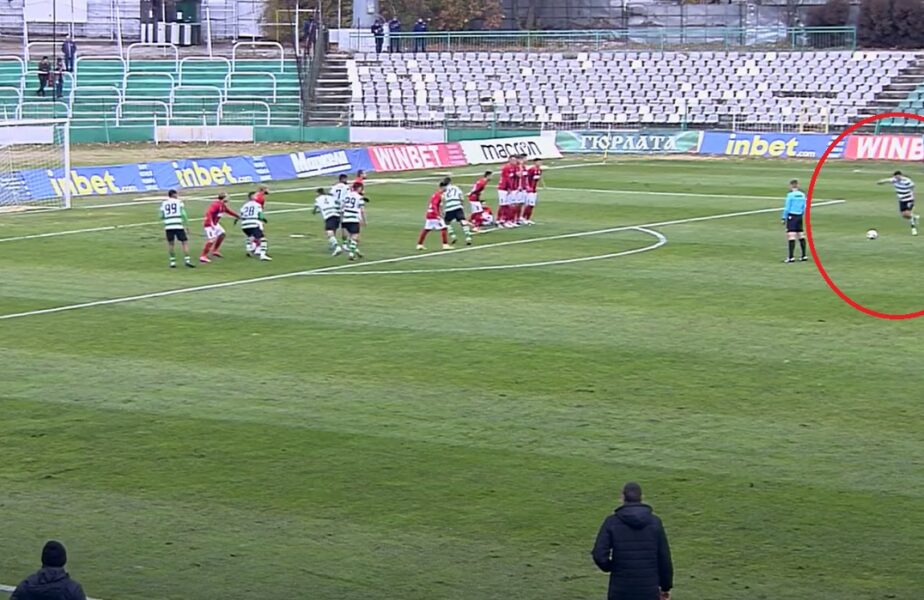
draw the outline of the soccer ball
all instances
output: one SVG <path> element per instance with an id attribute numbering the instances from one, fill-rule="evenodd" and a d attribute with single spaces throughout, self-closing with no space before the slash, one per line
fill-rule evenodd
<path id="1" fill-rule="evenodd" d="M 874 229 L 871 229 L 866 232 L 866 236 L 868 240 L 874 240 L 878 238 L 878 231 Z"/>

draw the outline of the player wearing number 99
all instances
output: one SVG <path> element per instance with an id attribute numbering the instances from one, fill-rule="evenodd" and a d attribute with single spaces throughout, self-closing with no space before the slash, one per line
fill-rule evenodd
<path id="1" fill-rule="evenodd" d="M 194 268 L 189 255 L 188 232 L 188 216 L 184 204 L 179 198 L 176 190 L 168 190 L 168 198 L 161 203 L 160 210 L 160 217 L 163 223 L 168 250 L 170 268 L 176 268 L 175 247 L 175 242 L 180 241 L 184 253 L 185 265 L 190 268 Z"/>
<path id="2" fill-rule="evenodd" d="M 240 210 L 240 224 L 243 232 L 247 238 L 246 248 L 248 257 L 258 255 L 261 261 L 268 261 L 273 260 L 267 255 L 268 243 L 264 233 L 264 225 L 267 221 L 262 207 L 255 198 L 256 194 L 252 192 L 248 195 L 249 199 Z"/>

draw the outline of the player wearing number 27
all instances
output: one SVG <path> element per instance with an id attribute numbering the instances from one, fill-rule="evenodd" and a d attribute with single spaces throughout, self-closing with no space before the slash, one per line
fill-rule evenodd
<path id="1" fill-rule="evenodd" d="M 878 181 L 876 185 L 891 183 L 895 190 L 897 197 L 901 216 L 910 222 L 912 235 L 918 235 L 917 224 L 918 226 L 919 216 L 913 212 L 914 206 L 914 182 L 900 171 L 895 171 L 892 178 L 883 179 Z"/>
<path id="2" fill-rule="evenodd" d="M 168 198 L 160 204 L 160 217 L 163 223 L 168 250 L 170 268 L 176 268 L 175 247 L 175 242 L 179 240 L 184 253 L 185 265 L 190 268 L 194 268 L 189 255 L 188 232 L 188 216 L 183 202 L 178 197 L 177 191 L 172 189 L 168 191 Z"/>

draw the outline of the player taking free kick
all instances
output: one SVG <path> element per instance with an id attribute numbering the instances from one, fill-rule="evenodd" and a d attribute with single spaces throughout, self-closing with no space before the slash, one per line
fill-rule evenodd
<path id="1" fill-rule="evenodd" d="M 914 206 L 914 190 L 915 184 L 911 179 L 903 175 L 901 171 L 895 171 L 892 178 L 883 179 L 878 181 L 876 185 L 891 183 L 895 190 L 897 197 L 901 216 L 910 221 L 912 236 L 918 235 L 917 224 L 918 226 L 919 216 L 913 212 Z"/>
<path id="2" fill-rule="evenodd" d="M 417 241 L 417 250 L 426 250 L 424 243 L 429 231 L 439 230 L 441 234 L 442 246 L 444 250 L 452 248 L 448 243 L 446 224 L 442 216 L 441 204 L 445 188 L 449 185 L 448 178 L 441 181 L 438 188 L 430 198 L 425 216 L 425 222 Z"/>
<path id="3" fill-rule="evenodd" d="M 167 194 L 168 198 L 161 203 L 160 210 L 160 217 L 163 223 L 168 250 L 170 268 L 176 268 L 175 247 L 175 241 L 180 241 L 184 255 L 185 265 L 190 268 L 194 268 L 189 256 L 188 233 L 188 216 L 184 204 L 179 198 L 176 190 L 170 189 Z"/>
<path id="4" fill-rule="evenodd" d="M 227 214 L 234 217 L 237 222 L 239 215 L 227 205 L 227 195 L 224 193 L 220 193 L 215 201 L 210 204 L 207 209 L 204 216 L 204 228 L 207 241 L 206 242 L 199 259 L 203 263 L 210 263 L 209 255 L 218 258 L 224 257 L 220 252 L 220 248 L 226 236 L 226 232 L 220 224 L 220 219 L 223 214 Z"/>

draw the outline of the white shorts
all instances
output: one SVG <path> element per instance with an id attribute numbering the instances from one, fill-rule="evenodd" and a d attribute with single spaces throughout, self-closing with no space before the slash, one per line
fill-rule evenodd
<path id="1" fill-rule="evenodd" d="M 437 219 L 425 219 L 424 230 L 439 230 L 446 229 L 445 221 L 441 218 Z"/>
<path id="2" fill-rule="evenodd" d="M 483 204 L 479 201 L 470 201 L 470 214 L 474 214 L 483 212 Z"/>
<path id="3" fill-rule="evenodd" d="M 515 192 L 511 192 L 510 197 L 509 203 L 514 205 L 525 204 L 525 191 L 519 190 Z"/>
<path id="4" fill-rule="evenodd" d="M 205 234 L 208 241 L 214 241 L 225 234 L 225 231 L 220 224 L 213 226 L 205 226 Z"/>
<path id="5" fill-rule="evenodd" d="M 535 207 L 537 203 L 538 196 L 537 192 L 528 192 L 526 195 L 526 205 Z"/>
<path id="6" fill-rule="evenodd" d="M 499 206 L 504 206 L 509 204 L 510 192 L 503 190 L 498 190 L 498 202 Z"/>

